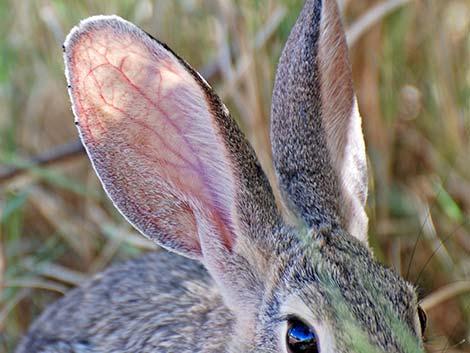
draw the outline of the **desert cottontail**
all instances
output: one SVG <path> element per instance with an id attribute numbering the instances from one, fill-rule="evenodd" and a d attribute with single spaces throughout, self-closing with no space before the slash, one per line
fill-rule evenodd
<path id="1" fill-rule="evenodd" d="M 64 46 L 67 81 L 79 132 L 94 167 L 108 195 L 126 219 L 147 237 L 176 254 L 161 251 L 115 266 L 91 279 L 47 309 L 32 327 L 16 351 L 21 353 L 42 352 L 237 352 L 327 353 L 356 352 L 423 352 L 421 336 L 425 322 L 413 288 L 393 272 L 375 261 L 367 244 L 367 218 L 364 208 L 367 191 L 366 159 L 360 119 L 353 90 L 346 42 L 335 0 L 307 0 L 281 56 L 273 91 L 271 136 L 275 170 L 284 205 L 292 213 L 287 222 L 278 211 L 271 188 L 252 150 L 220 99 L 204 79 L 170 49 L 127 21 L 115 16 L 97 16 L 85 20 L 68 35 Z"/>

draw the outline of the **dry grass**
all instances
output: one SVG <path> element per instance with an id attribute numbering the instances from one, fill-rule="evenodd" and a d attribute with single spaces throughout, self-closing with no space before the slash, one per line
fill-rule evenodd
<path id="1" fill-rule="evenodd" d="M 370 234 L 375 252 L 380 259 L 396 269 L 418 286 L 429 316 L 428 352 L 470 352 L 470 324 L 470 274 L 470 66 L 470 3 L 465 0 L 414 0 L 387 14 L 358 38 L 351 51 L 355 82 L 362 113 L 372 176 L 368 211 L 372 219 Z M 208 77 L 243 127 L 266 168 L 270 158 L 267 126 L 271 92 L 277 59 L 303 1 L 269 1 L 179 0 L 94 2 L 85 0 L 69 2 L 54 0 L 1 0 L 0 5 L 0 143 L 0 162 L 2 166 L 24 166 L 27 158 L 76 138 L 63 72 L 61 45 L 65 35 L 80 19 L 96 13 L 116 13 L 136 23 L 168 44 Z M 86 158 L 79 155 L 54 166 L 26 168 L 26 174 L 0 184 L 0 279 L 1 283 L 0 320 L 0 352 L 10 352 L 35 317 L 62 293 L 113 262 L 132 257 L 152 246 L 140 238 L 121 218 L 106 200 Z M 357 24 L 378 1 L 344 1 L 347 24 Z"/>

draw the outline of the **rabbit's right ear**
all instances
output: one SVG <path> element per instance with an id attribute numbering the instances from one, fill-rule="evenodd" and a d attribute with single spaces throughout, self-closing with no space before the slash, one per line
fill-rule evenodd
<path id="1" fill-rule="evenodd" d="M 367 178 L 365 148 L 361 128 L 361 120 L 353 90 L 348 51 L 339 13 L 335 0 L 307 0 L 303 9 L 288 39 L 280 60 L 273 91 L 271 136 L 275 168 L 279 184 L 286 206 L 291 208 L 298 217 L 310 227 L 319 227 L 323 224 L 332 224 L 339 222 L 354 236 L 363 241 L 367 241 L 367 226 L 368 220 L 364 209 L 367 193 Z"/>
<path id="2" fill-rule="evenodd" d="M 268 183 L 252 151 L 226 109 L 206 82 L 191 68 L 168 48 L 129 22 L 115 16 L 96 16 L 84 21 L 70 33 L 64 45 L 67 81 L 79 132 L 96 172 L 109 196 L 120 211 L 142 233 L 166 248 L 192 258 L 201 260 L 210 267 L 219 266 L 237 243 L 242 227 L 264 221 L 267 212 L 274 210 L 274 200 Z"/>

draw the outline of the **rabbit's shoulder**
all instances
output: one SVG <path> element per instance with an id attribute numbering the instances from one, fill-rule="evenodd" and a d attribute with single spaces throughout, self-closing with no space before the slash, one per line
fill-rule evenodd
<path id="1" fill-rule="evenodd" d="M 198 348 L 194 346 L 201 342 L 214 346 L 214 352 L 223 347 L 223 332 L 229 329 L 232 319 L 207 271 L 198 262 L 162 251 L 150 253 L 135 260 L 118 264 L 101 273 L 96 275 L 83 285 L 73 290 L 46 310 L 35 323 L 18 349 L 17 353 L 28 352 L 127 352 L 164 351 L 171 348 L 181 352 L 191 352 Z M 201 340 L 202 336 L 207 336 L 207 341 Z"/>

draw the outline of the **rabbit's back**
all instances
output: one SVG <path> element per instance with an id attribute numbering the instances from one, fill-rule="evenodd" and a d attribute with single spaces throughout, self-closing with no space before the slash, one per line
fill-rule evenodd
<path id="1" fill-rule="evenodd" d="M 73 290 L 66 296 L 47 309 L 35 323 L 17 350 L 17 353 L 45 352 L 87 352 L 192 352 L 196 351 L 219 352 L 224 350 L 225 332 L 229 331 L 232 319 L 221 298 L 213 282 L 202 265 L 192 260 L 169 254 L 165 251 L 148 254 L 136 260 L 116 265 L 104 272 L 95 276 L 82 286 Z M 204 343 L 204 347 L 196 346 Z"/>

